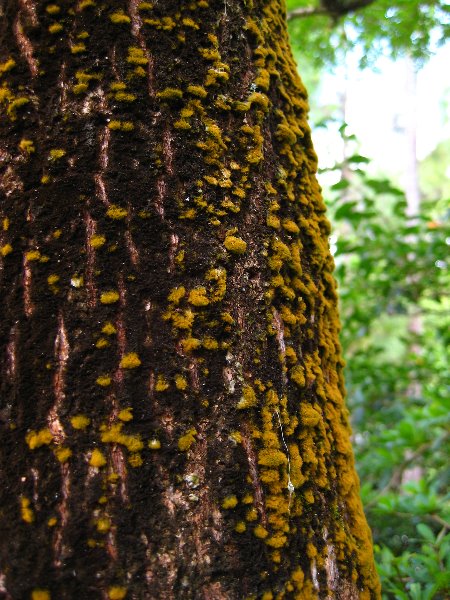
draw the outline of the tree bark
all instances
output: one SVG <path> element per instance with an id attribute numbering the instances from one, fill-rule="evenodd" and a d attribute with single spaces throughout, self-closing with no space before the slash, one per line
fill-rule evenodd
<path id="1" fill-rule="evenodd" d="M 56 1 L 2 0 L 0 21 L 1 183 L 1 426 L 0 597 L 7 599 L 163 599 L 380 598 L 369 534 L 360 503 L 344 403 L 333 266 L 327 243 L 329 228 L 315 175 L 317 164 L 306 119 L 307 100 L 289 49 L 283 1 L 250 0 Z"/>

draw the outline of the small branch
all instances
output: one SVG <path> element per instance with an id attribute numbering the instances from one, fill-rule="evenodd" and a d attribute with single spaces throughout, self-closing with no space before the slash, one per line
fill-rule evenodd
<path id="1" fill-rule="evenodd" d="M 296 18 L 302 18 L 310 16 L 317 15 L 329 14 L 329 12 L 326 8 L 322 7 L 300 7 L 287 13 L 287 19 L 288 21 L 292 20 Z"/>
<path id="2" fill-rule="evenodd" d="M 365 7 L 375 2 L 375 0 L 354 0 L 350 1 L 342 0 L 321 0 L 320 5 L 316 7 L 311 6 L 307 7 L 300 7 L 287 13 L 287 20 L 289 21 L 298 18 L 303 18 L 316 15 L 328 15 L 336 22 L 340 18 Z"/>

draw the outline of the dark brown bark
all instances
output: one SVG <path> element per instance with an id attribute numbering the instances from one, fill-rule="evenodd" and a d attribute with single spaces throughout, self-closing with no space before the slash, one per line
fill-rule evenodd
<path id="1" fill-rule="evenodd" d="M 169 0 L 124 2 L 5 0 L 0 24 L 1 190 L 1 431 L 0 597 L 15 600 L 126 598 L 134 599 L 379 598 L 369 535 L 360 504 L 344 405 L 335 292 L 327 240 L 329 229 L 315 176 L 316 161 L 306 120 L 306 94 L 296 74 L 287 41 L 284 9 L 279 0 Z"/>

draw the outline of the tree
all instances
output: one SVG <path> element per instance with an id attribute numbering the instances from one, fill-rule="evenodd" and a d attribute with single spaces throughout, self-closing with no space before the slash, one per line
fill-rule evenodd
<path id="1" fill-rule="evenodd" d="M 233 599 L 248 598 L 379 598 L 379 586 L 373 563 L 370 536 L 360 504 L 344 403 L 333 265 L 327 242 L 329 228 L 315 175 L 317 164 L 306 119 L 307 101 L 288 47 L 283 2 L 189 1 L 97 3 L 93 1 L 42 3 L 6 0 L 1 25 L 2 188 L 1 353 L 1 496 L 0 589 L 6 599 L 139 598 Z"/>

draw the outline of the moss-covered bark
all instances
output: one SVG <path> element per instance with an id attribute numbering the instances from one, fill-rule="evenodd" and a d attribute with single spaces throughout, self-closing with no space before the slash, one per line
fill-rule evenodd
<path id="1" fill-rule="evenodd" d="M 1 427 L 0 595 L 7 599 L 242 599 L 379 598 L 368 530 L 359 501 L 344 404 L 335 289 L 327 240 L 329 229 L 315 176 L 316 160 L 306 119 L 307 101 L 289 50 L 282 0 L 238 0 L 68 1 L 5 0 L 0 27 L 0 115 L 2 179 L 0 259 Z"/>

